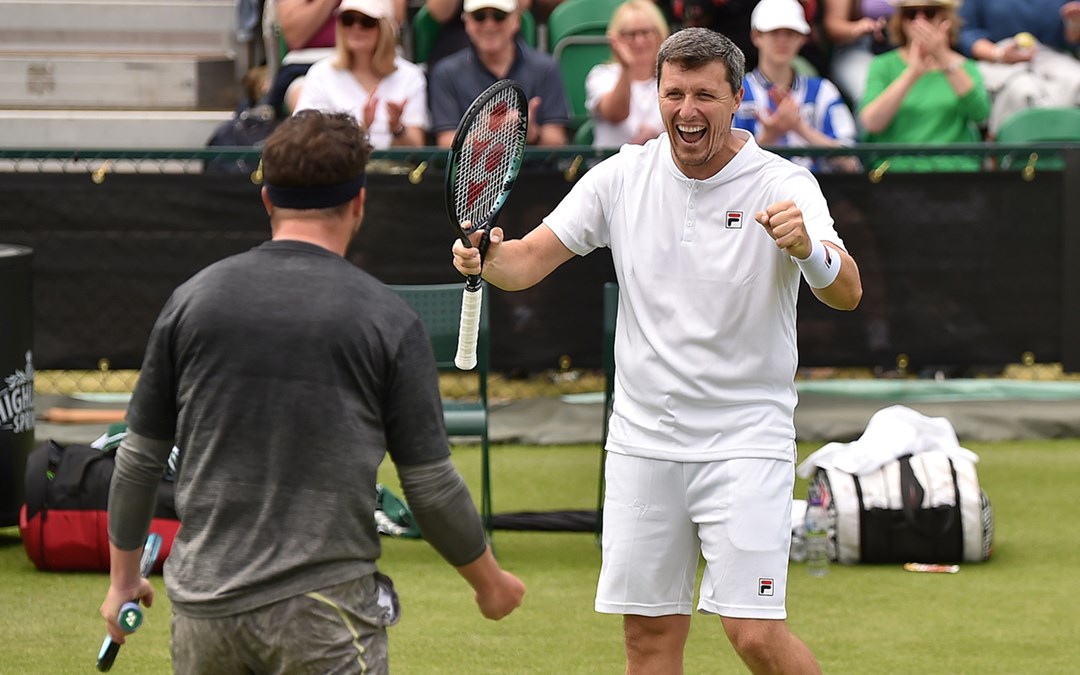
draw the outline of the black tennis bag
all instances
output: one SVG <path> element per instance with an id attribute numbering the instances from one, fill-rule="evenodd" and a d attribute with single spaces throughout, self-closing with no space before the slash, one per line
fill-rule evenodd
<path id="1" fill-rule="evenodd" d="M 980 487 L 974 463 L 942 451 L 930 451 L 902 457 L 868 473 L 855 475 L 835 469 L 818 468 L 812 480 L 823 496 L 830 519 L 830 558 L 841 563 L 953 563 L 986 561 L 992 553 L 994 516 L 990 500 Z"/>
<path id="2" fill-rule="evenodd" d="M 28 457 L 25 478 L 25 501 L 20 510 L 20 530 L 24 547 L 30 559 L 38 569 L 60 571 L 109 571 L 109 547 L 107 510 L 109 489 L 115 461 L 115 444 L 102 449 L 80 444 L 64 445 L 50 440 L 34 448 Z M 180 523 L 175 512 L 172 479 L 164 476 L 158 491 L 158 503 L 150 529 L 163 537 L 162 548 L 155 568 L 158 572 L 169 553 Z"/>

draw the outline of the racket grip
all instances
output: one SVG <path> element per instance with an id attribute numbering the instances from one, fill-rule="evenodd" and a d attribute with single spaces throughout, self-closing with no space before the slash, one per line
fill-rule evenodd
<path id="1" fill-rule="evenodd" d="M 140 605 L 136 602 L 127 602 L 122 605 L 118 615 L 118 623 L 121 629 L 127 632 L 133 632 L 138 629 L 142 622 L 143 617 Z"/>
<path id="2" fill-rule="evenodd" d="M 477 360 L 476 355 L 482 300 L 482 287 L 472 290 L 466 287 L 463 296 L 459 332 L 458 348 L 454 363 L 460 370 L 471 370 L 476 366 Z"/>

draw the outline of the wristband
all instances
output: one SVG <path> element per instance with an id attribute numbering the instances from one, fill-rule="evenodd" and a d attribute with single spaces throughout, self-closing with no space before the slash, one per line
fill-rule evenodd
<path id="1" fill-rule="evenodd" d="M 404 124 L 400 124 L 398 128 L 392 130 L 391 133 L 394 138 L 398 138 L 402 136 L 405 132 L 406 128 Z"/>
<path id="2" fill-rule="evenodd" d="M 838 253 L 815 239 L 811 253 L 806 259 L 795 259 L 801 271 L 809 286 L 816 289 L 824 288 L 832 284 L 838 276 L 841 265 L 841 259 Z"/>

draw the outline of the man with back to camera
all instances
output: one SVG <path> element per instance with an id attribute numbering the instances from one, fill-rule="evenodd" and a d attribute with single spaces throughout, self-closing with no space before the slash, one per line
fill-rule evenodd
<path id="1" fill-rule="evenodd" d="M 839 310 L 854 310 L 863 295 L 857 265 L 843 247 L 816 179 L 807 170 L 759 148 L 750 133 L 730 127 L 742 99 L 744 56 L 728 38 L 707 29 L 691 28 L 673 34 L 662 44 L 657 62 L 659 104 L 667 133 L 641 146 L 629 145 L 588 171 L 547 218 L 522 239 L 506 240 L 502 228 L 493 228 L 483 266 L 477 248 L 453 244 L 454 266 L 463 274 L 479 274 L 500 289 L 517 290 L 533 286 L 566 261 L 602 246 L 610 247 L 620 288 L 615 344 L 615 396 L 607 448 L 602 564 L 595 605 L 598 612 L 622 614 L 628 675 L 681 675 L 699 555 L 706 561 L 697 609 L 718 616 L 733 647 L 753 673 L 821 673 L 813 654 L 787 627 L 785 602 L 795 458 L 796 301 L 802 276 L 820 301 Z"/>
<path id="2" fill-rule="evenodd" d="M 154 590 L 139 574 L 139 558 L 154 508 L 157 487 L 173 443 L 184 450 L 175 485 L 176 509 L 182 523 L 165 567 L 166 588 L 173 605 L 172 658 L 176 673 L 295 672 L 388 673 L 387 626 L 397 622 L 397 598 L 389 579 L 377 571 L 380 545 L 374 519 L 377 470 L 386 453 L 395 463 L 404 493 L 426 539 L 472 585 L 482 615 L 500 620 L 520 605 L 526 587 L 514 575 L 499 569 L 468 490 L 450 461 L 434 357 L 421 319 L 398 295 L 342 257 L 362 221 L 365 201 L 364 172 L 371 148 L 365 131 L 351 115 L 303 111 L 284 121 L 263 147 L 263 202 L 271 221 L 272 241 L 209 266 L 173 292 L 154 326 L 127 415 L 128 431 L 117 453 L 109 504 L 111 584 L 101 610 L 111 639 L 125 642 L 116 620 L 122 603 L 139 598 L 149 607 Z"/>
<path id="3" fill-rule="evenodd" d="M 428 95 L 436 146 L 450 148 L 458 124 L 474 98 L 497 81 L 509 78 L 521 84 L 529 101 L 529 124 L 526 141 L 531 145 L 548 146 L 565 145 L 567 138 L 567 128 L 570 124 L 569 109 L 562 77 L 557 64 L 551 57 L 527 46 L 516 38 L 520 25 L 520 14 L 516 0 L 465 0 L 463 18 L 470 46 L 439 61 L 430 73 Z"/>

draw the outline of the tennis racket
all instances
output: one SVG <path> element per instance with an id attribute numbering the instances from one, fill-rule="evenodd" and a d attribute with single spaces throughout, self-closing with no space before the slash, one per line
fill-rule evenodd
<path id="1" fill-rule="evenodd" d="M 162 543 L 162 537 L 156 533 L 150 533 L 145 543 L 140 563 L 140 572 L 143 577 L 149 576 L 158 557 Z M 123 604 L 119 612 L 118 623 L 123 630 L 130 633 L 138 629 L 142 622 L 142 612 L 139 603 L 134 600 Z M 121 645 L 106 635 L 98 654 L 96 665 L 98 671 L 103 672 L 109 671 L 119 651 Z"/>
<path id="2" fill-rule="evenodd" d="M 465 247 L 472 246 L 468 236 L 478 230 L 484 231 L 479 246 L 482 261 L 488 242 L 488 235 L 515 183 L 524 154 L 528 124 L 528 103 L 523 89 L 516 81 L 504 79 L 489 87 L 474 100 L 459 123 L 448 156 L 445 191 L 448 215 Z M 458 347 L 455 363 L 459 369 L 468 370 L 476 366 L 476 349 L 482 302 L 481 275 L 468 275 L 462 301 Z"/>

